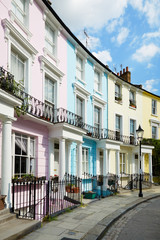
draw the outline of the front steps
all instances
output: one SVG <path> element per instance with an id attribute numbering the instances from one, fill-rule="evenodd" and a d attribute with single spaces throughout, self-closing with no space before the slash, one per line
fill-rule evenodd
<path id="1" fill-rule="evenodd" d="M 41 223 L 40 221 L 32 220 L 18 219 L 15 213 L 10 213 L 9 209 L 5 209 L 0 211 L 0 240 L 13 240 L 18 239 L 35 230 L 41 227 Z"/>

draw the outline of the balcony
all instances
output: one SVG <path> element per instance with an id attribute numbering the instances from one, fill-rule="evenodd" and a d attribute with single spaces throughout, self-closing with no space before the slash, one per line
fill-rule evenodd
<path id="1" fill-rule="evenodd" d="M 0 68 L 0 88 L 22 100 L 22 105 L 16 108 L 17 116 L 19 113 L 19 116 L 26 113 L 44 121 L 51 123 L 51 124 L 66 123 L 82 129 L 86 131 L 86 135 L 93 138 L 100 139 L 107 139 L 116 141 L 120 141 L 126 144 L 133 145 L 135 144 L 135 141 L 131 140 L 129 136 L 125 136 L 120 134 L 120 132 L 114 131 L 107 129 L 103 128 L 97 128 L 87 124 L 83 122 L 83 121 L 82 117 L 75 114 L 65 109 L 61 108 L 55 109 L 54 106 L 50 106 L 46 103 L 42 102 L 41 101 L 26 93 L 20 88 L 19 84 L 15 82 L 14 77 L 13 75 L 6 71 L 1 67 Z"/>

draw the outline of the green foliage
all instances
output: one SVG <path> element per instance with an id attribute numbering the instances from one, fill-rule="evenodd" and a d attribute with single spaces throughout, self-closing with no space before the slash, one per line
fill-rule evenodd
<path id="1" fill-rule="evenodd" d="M 43 222 L 47 222 L 56 221 L 58 220 L 57 216 L 51 216 L 47 215 L 43 218 Z"/>

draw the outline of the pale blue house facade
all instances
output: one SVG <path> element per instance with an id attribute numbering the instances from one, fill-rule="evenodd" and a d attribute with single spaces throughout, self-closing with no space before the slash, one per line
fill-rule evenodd
<path id="1" fill-rule="evenodd" d="M 72 43 L 68 40 L 67 53 L 67 109 L 71 112 L 81 117 L 82 121 L 83 127 L 86 131 L 82 138 L 82 153 L 81 174 L 78 174 L 79 167 L 78 160 L 78 155 L 77 142 L 72 142 L 71 147 L 71 161 L 70 174 L 76 175 L 84 178 L 86 173 L 94 176 L 98 175 L 103 174 L 103 149 L 99 145 L 99 140 L 101 136 L 103 129 L 108 129 L 108 108 L 107 104 L 108 84 L 108 75 L 106 69 L 96 61 L 94 57 L 87 53 L 86 49 L 84 49 L 82 45 L 79 45 Z M 102 156 L 100 160 L 100 155 Z"/>

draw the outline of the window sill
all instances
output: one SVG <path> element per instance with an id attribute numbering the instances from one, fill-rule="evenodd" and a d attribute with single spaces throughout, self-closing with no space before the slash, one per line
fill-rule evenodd
<path id="1" fill-rule="evenodd" d="M 81 83 L 85 86 L 87 85 L 85 81 L 77 78 L 76 76 L 76 81 L 80 82 Z"/>
<path id="2" fill-rule="evenodd" d="M 136 110 L 138 108 L 135 106 L 131 107 L 133 106 L 129 106 L 130 109 Z"/>
<path id="3" fill-rule="evenodd" d="M 47 54 L 52 60 L 56 62 L 57 66 L 58 65 L 60 61 L 59 60 L 59 59 L 54 56 L 48 49 L 44 47 L 43 49 L 44 55 L 46 58 Z"/>
<path id="4" fill-rule="evenodd" d="M 28 30 L 27 26 L 24 25 L 17 17 L 10 9 L 9 14 L 11 22 L 15 22 L 23 31 L 27 36 L 27 39 L 30 40 L 32 36 L 32 33 Z"/>
<path id="5" fill-rule="evenodd" d="M 94 89 L 93 92 L 101 96 L 103 96 L 102 92 L 98 91 Z"/>
<path id="6" fill-rule="evenodd" d="M 152 112 L 151 116 L 158 117 L 158 115 L 157 114 L 153 114 Z"/>
<path id="7" fill-rule="evenodd" d="M 118 101 L 119 100 L 115 100 L 115 103 L 117 103 L 121 105 L 123 104 L 122 100 Z"/>

